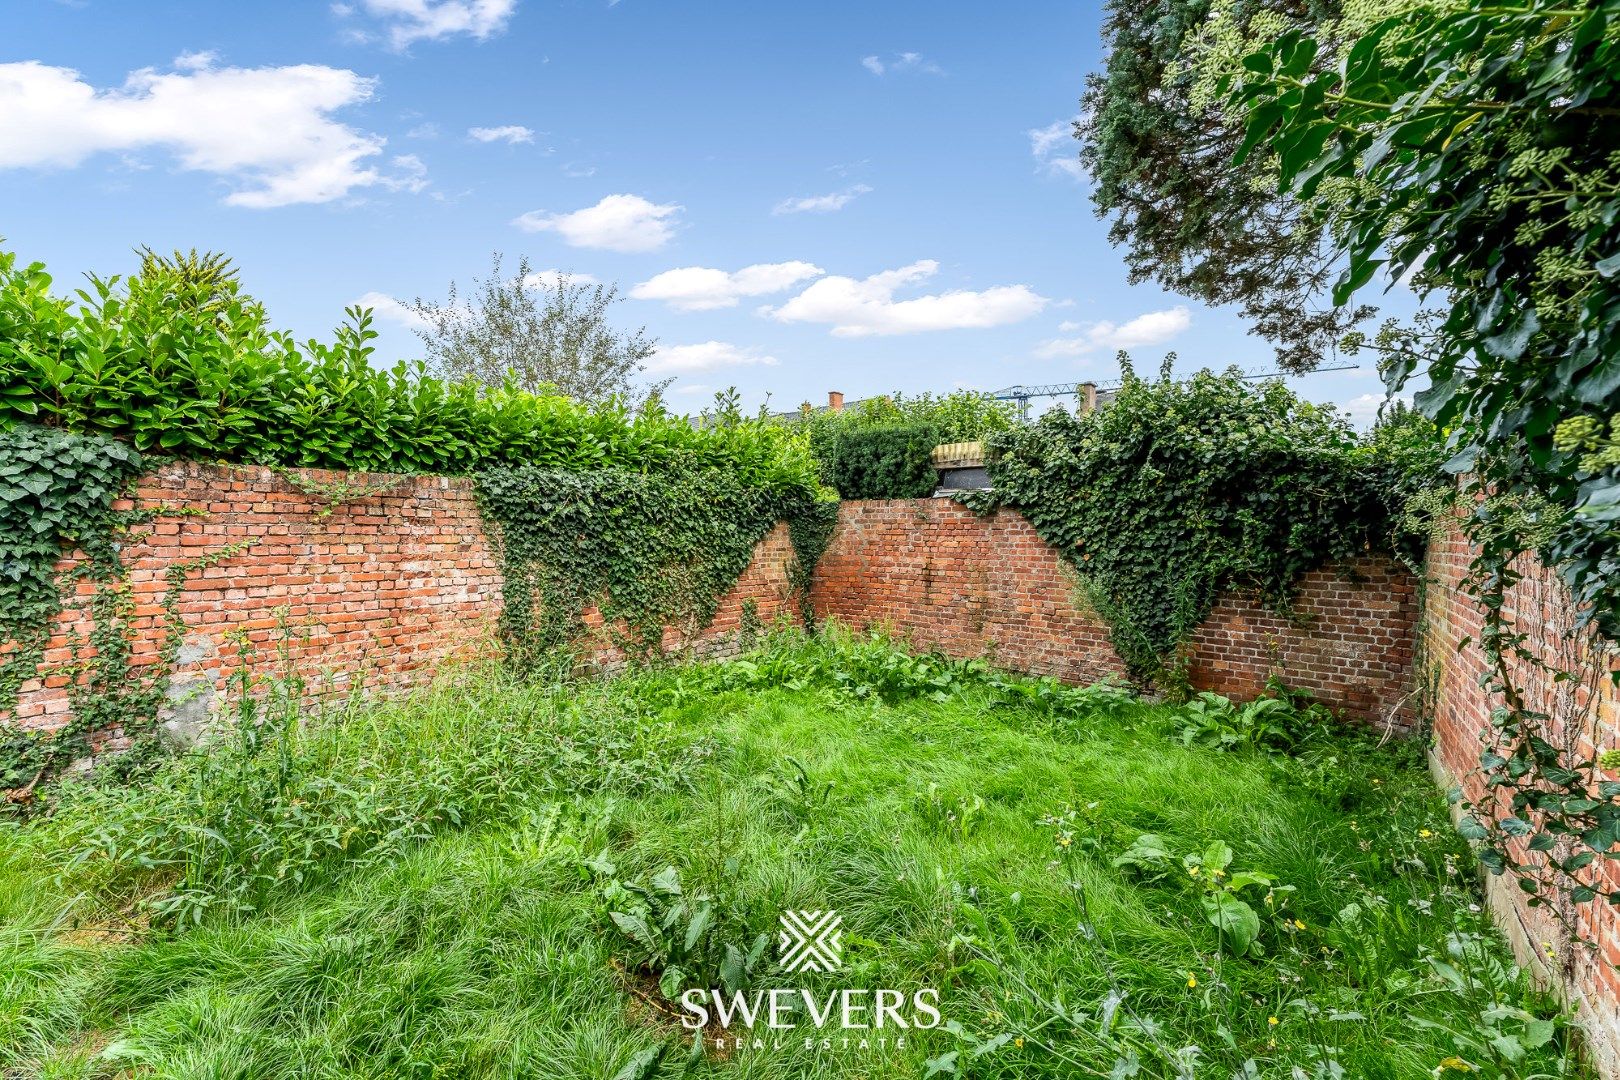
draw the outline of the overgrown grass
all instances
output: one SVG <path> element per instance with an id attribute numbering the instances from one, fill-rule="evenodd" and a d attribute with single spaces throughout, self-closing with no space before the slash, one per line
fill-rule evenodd
<path id="1" fill-rule="evenodd" d="M 1291 733 L 1292 754 L 1267 753 L 1281 720 L 1267 718 L 1267 740 L 1209 739 L 1210 717 L 1141 704 L 1114 687 L 1073 689 L 920 656 L 834 631 L 818 643 L 779 637 L 743 662 L 651 673 L 592 687 L 517 686 L 491 674 L 319 721 L 261 714 L 252 734 L 171 763 L 136 789 L 65 788 L 51 814 L 0 826 L 0 1074 L 8 1077 L 892 1077 L 912 1076 L 1375 1077 L 1587 1075 L 1567 1059 L 1568 1034 L 1554 1007 L 1524 986 L 1478 908 L 1471 861 L 1411 747 L 1385 748 L 1306 719 Z M 674 986 L 939 990 L 940 1028 L 866 1034 L 869 1046 L 805 1047 L 806 1028 L 763 1036 L 765 1047 L 697 1048 L 658 980 L 677 965 Z M 787 909 L 838 910 L 845 926 L 843 970 L 801 975 L 774 970 L 774 941 L 753 964 L 736 965 Z M 1236 901 L 1257 916 L 1254 945 L 1229 917 Z M 643 941 L 636 912 L 671 916 Z"/>

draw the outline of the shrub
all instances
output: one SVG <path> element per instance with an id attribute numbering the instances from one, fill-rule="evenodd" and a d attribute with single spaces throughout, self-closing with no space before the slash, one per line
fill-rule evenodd
<path id="1" fill-rule="evenodd" d="M 893 394 L 866 399 L 840 412 L 808 413 L 797 423 L 809 432 L 811 449 L 821 468 L 821 479 L 846 499 L 917 498 L 933 494 L 938 478 L 929 460 L 932 449 L 940 443 L 977 440 L 1012 427 L 1015 413 L 1011 404 L 979 392 L 959 391 L 946 396 Z"/>
<path id="2" fill-rule="evenodd" d="M 0 251 L 0 429 L 22 421 L 117 437 L 145 452 L 264 465 L 457 474 L 496 464 L 521 464 L 573 470 L 614 467 L 648 471 L 675 460 L 728 469 L 745 485 L 783 491 L 813 491 L 816 473 L 803 438 L 783 426 L 757 421 L 695 425 L 654 405 L 634 414 L 615 403 L 589 409 L 565 398 L 428 377 L 420 364 L 375 369 L 370 311 L 351 307 L 330 344 L 272 329 L 264 307 L 243 292 L 234 278 L 191 274 L 151 259 L 141 273 L 127 279 L 93 277 L 74 300 L 51 295 L 51 278 L 40 263 L 18 269 L 14 254 Z"/>
<path id="3" fill-rule="evenodd" d="M 922 498 L 933 494 L 939 479 L 930 459 L 932 449 L 941 442 L 940 429 L 927 421 L 813 432 L 811 446 L 820 464 L 822 480 L 846 499 Z"/>

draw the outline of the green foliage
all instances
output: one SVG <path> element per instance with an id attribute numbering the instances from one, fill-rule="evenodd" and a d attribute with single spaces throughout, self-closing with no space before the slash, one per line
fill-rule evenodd
<path id="1" fill-rule="evenodd" d="M 799 491 L 785 495 L 751 484 L 734 471 L 693 463 L 671 463 L 653 473 L 608 468 L 578 473 L 537 466 L 496 467 L 479 472 L 475 482 L 481 511 L 494 526 L 503 566 L 504 588 L 500 627 L 509 661 L 521 669 L 533 668 L 554 651 L 575 642 L 583 630 L 582 613 L 596 605 L 617 645 L 638 660 L 661 655 L 665 626 L 693 635 L 711 622 L 721 598 L 747 567 L 757 542 L 779 521 L 811 508 L 810 500 Z"/>
<path id="2" fill-rule="evenodd" d="M 714 898 L 706 893 L 690 894 L 683 889 L 677 869 L 670 865 L 641 881 L 617 879 L 618 870 L 604 851 L 585 864 L 592 874 L 602 877 L 598 885 L 600 902 L 612 924 L 630 945 L 627 969 L 652 975 L 665 999 L 676 1000 L 687 986 L 715 987 L 732 996 L 748 988 L 755 973 L 761 969 L 770 935 L 759 932 L 745 949 L 723 939 L 723 927 L 718 924 Z"/>
<path id="3" fill-rule="evenodd" d="M 80 436 L 30 425 L 0 431 L 0 642 L 11 647 L 0 659 L 0 712 L 14 708 L 22 682 L 35 676 L 62 604 L 56 565 L 72 549 L 82 550 L 84 558 L 67 576 L 66 588 L 83 580 L 107 587 L 123 574 L 116 540 L 129 517 L 114 510 L 114 503 L 141 469 L 142 456 L 119 442 L 99 436 Z M 90 721 L 74 723 L 66 732 L 49 737 L 9 729 L 0 735 L 0 790 L 32 788 L 48 771 L 87 749 L 87 735 L 98 728 Z M 108 685 L 128 689 L 127 666 L 115 652 L 119 637 L 111 631 L 125 604 L 116 591 L 99 587 L 94 607 L 94 670 Z"/>
<path id="4" fill-rule="evenodd" d="M 808 432 L 811 451 L 820 464 L 822 481 L 846 499 L 922 498 L 931 495 L 937 487 L 937 473 L 929 460 L 932 449 L 942 443 L 978 440 L 1014 426 L 1014 405 L 977 392 L 959 391 L 945 396 L 892 394 L 866 399 L 840 411 L 808 412 L 793 424 Z"/>
<path id="5" fill-rule="evenodd" d="M 1325 706 L 1296 691 L 1291 691 L 1273 679 L 1268 684 L 1267 693 L 1241 705 L 1234 704 L 1229 698 L 1209 692 L 1201 692 L 1177 710 L 1183 723 L 1180 735 L 1182 743 L 1216 749 L 1249 748 L 1271 753 L 1292 753 L 1308 740 L 1324 734 L 1335 719 Z"/>
<path id="6" fill-rule="evenodd" d="M 235 278 L 180 272 L 157 260 L 129 280 L 93 277 L 72 301 L 50 294 L 51 278 L 40 263 L 18 268 L 14 254 L 0 251 L 0 429 L 26 421 L 125 440 L 141 452 L 253 464 L 410 473 L 461 474 L 508 463 L 569 470 L 654 469 L 678 461 L 735 471 L 740 482 L 781 492 L 814 489 L 815 467 L 800 438 L 777 424 L 693 424 L 653 404 L 632 414 L 616 403 L 587 408 L 560 397 L 428 377 L 419 365 L 374 369 L 370 312 L 353 307 L 330 343 L 298 340 L 271 327 L 264 308 L 241 292 Z"/>
<path id="7" fill-rule="evenodd" d="M 671 741 L 669 727 L 620 707 L 597 691 L 513 683 L 492 675 L 368 711 L 361 722 L 346 709 L 315 717 L 300 712 L 296 691 L 243 686 L 232 722 L 198 752 L 162 759 L 142 785 L 63 783 L 48 827 L 58 840 L 61 872 L 98 904 L 176 928 L 240 920 L 263 910 L 273 899 L 319 885 L 358 868 L 382 866 L 438 833 L 523 816 L 538 798 L 565 799 L 602 789 L 641 795 L 687 781 L 695 765 L 694 748 Z M 468 699 L 482 702 L 476 711 L 462 707 Z"/>
<path id="8" fill-rule="evenodd" d="M 1087 602 L 1109 623 L 1111 640 L 1132 675 L 1175 691 L 1182 687 L 1180 650 L 1225 589 L 1250 588 L 1279 610 L 1286 610 L 1298 575 L 1332 561 L 1390 547 L 1396 528 L 1383 487 L 1391 471 L 1409 467 L 1408 459 L 1387 460 L 1388 446 L 1408 444 L 1393 438 L 1362 445 L 1336 411 L 1301 401 L 1279 382 L 1252 385 L 1234 372 L 1218 375 L 1205 371 L 1184 382 L 1136 379 L 1122 355 L 1128 376 L 1115 401 L 1079 418 L 1056 410 L 1030 426 L 991 437 L 993 493 L 961 498 L 979 510 L 1001 505 L 1017 508 L 1078 573 Z"/>
<path id="9" fill-rule="evenodd" d="M 1215 9 L 1245 32 L 1302 18 L 1320 20 L 1338 12 L 1338 0 L 1242 0 L 1233 4 L 1208 0 L 1113 0 L 1105 9 L 1102 68 L 1088 76 L 1075 131 L 1097 214 L 1110 220 L 1109 238 L 1126 260 L 1132 282 L 1150 281 L 1213 305 L 1236 304 L 1253 332 L 1275 343 L 1279 364 L 1291 370 L 1311 370 L 1330 352 L 1339 336 L 1373 313 L 1371 308 L 1338 309 L 1319 302 L 1331 282 L 1335 255 L 1310 222 L 1310 208 L 1275 191 L 1276 163 L 1269 154 L 1233 162 L 1244 136 L 1244 121 L 1204 89 L 1200 62 L 1225 43 L 1202 38 L 1206 22 Z"/>
<path id="10" fill-rule="evenodd" d="M 1620 454 L 1611 453 L 1611 418 L 1620 413 L 1620 246 L 1620 2 L 1529 0 L 1521 5 L 1400 5 L 1349 31 L 1295 29 L 1267 41 L 1224 80 L 1232 103 L 1247 114 L 1246 145 L 1277 156 L 1281 190 L 1324 205 L 1319 219 L 1345 264 L 1333 300 L 1344 305 L 1382 276 L 1407 281 L 1444 312 L 1410 327 L 1388 327 L 1375 342 L 1391 389 L 1425 379 L 1415 404 L 1450 433 L 1453 471 L 1464 473 L 1465 529 L 1477 552 L 1468 581 L 1486 615 L 1479 643 L 1493 672 L 1484 690 L 1502 699 L 1482 761 L 1493 801 L 1478 816 L 1501 873 L 1511 869 L 1533 901 L 1552 890 L 1584 902 L 1601 894 L 1620 902 L 1620 891 L 1595 888 L 1582 871 L 1620 836 L 1620 796 L 1579 741 L 1580 724 L 1562 725 L 1524 699 L 1513 671 L 1543 671 L 1548 661 L 1529 650 L 1504 597 L 1521 579 L 1522 555 L 1535 552 L 1558 569 L 1585 618 L 1612 639 L 1620 632 Z"/>
<path id="11" fill-rule="evenodd" d="M 890 704 L 920 698 L 943 703 L 959 688 L 984 683 L 999 689 L 1007 679 L 991 676 L 982 661 L 955 661 L 939 653 L 913 653 L 901 647 L 897 641 L 879 629 L 857 636 L 839 623 L 826 625 L 811 645 L 796 633 L 774 633 L 759 649 L 728 664 L 679 672 L 673 683 L 658 690 L 663 702 L 680 703 L 727 691 L 759 689 L 772 686 L 826 690 L 847 701 L 878 701 Z"/>
<path id="12" fill-rule="evenodd" d="M 824 489 L 812 503 L 789 518 L 789 535 L 794 557 L 788 568 L 789 585 L 798 608 L 804 628 L 811 631 L 815 630 L 815 616 L 811 598 L 815 568 L 831 543 L 838 517 L 839 504 L 835 494 Z"/>
<path id="13" fill-rule="evenodd" d="M 830 427 L 811 429 L 811 448 L 821 465 L 822 480 L 846 499 L 922 498 L 933 494 L 939 477 L 930 459 L 931 450 L 942 441 L 940 429 L 927 421 L 876 426 Z"/>
<path id="14" fill-rule="evenodd" d="M 973 441 L 1014 426 L 1017 410 L 1012 402 L 998 400 L 987 393 L 963 390 L 937 396 L 927 392 L 909 396 L 898 392 L 864 399 L 836 412 L 829 410 L 811 412 L 799 420 L 813 430 L 819 428 L 849 429 L 914 424 L 929 424 L 936 428 L 942 442 Z"/>
<path id="15" fill-rule="evenodd" d="M 476 279 L 468 295 L 462 297 L 453 281 L 444 304 L 418 299 L 409 306 L 422 322 L 416 333 L 424 343 L 429 369 L 448 380 L 471 380 L 497 390 L 510 386 L 536 394 L 562 394 L 578 402 L 601 404 L 613 399 L 635 404 L 667 387 L 668 379 L 647 390 L 634 382 L 658 344 L 642 328 L 628 332 L 616 329 L 607 316 L 619 299 L 616 286 L 574 279 L 566 273 L 551 279 L 536 274 L 527 257 L 520 258 L 515 271 L 503 269 L 501 256 L 496 253 L 488 279 Z"/>
<path id="16" fill-rule="evenodd" d="M 1295 888 L 1277 885 L 1273 875 L 1255 870 L 1228 872 L 1235 854 L 1231 846 L 1222 839 L 1214 840 L 1200 851 L 1187 852 L 1177 861 L 1161 836 L 1144 832 L 1110 864 L 1117 868 L 1127 868 L 1158 880 L 1178 879 L 1187 881 L 1198 896 L 1198 902 L 1207 922 L 1220 933 L 1224 943 L 1235 956 L 1264 951 L 1259 941 L 1263 926 L 1259 910 L 1266 911 L 1269 926 L 1287 923 L 1285 901 Z"/>

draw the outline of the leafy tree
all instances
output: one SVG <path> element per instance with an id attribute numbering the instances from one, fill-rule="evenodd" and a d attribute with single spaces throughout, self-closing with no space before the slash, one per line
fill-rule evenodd
<path id="1" fill-rule="evenodd" d="M 1578 903 L 1602 894 L 1620 904 L 1620 892 L 1581 869 L 1612 850 L 1620 831 L 1620 790 L 1582 741 L 1517 689 L 1518 673 L 1545 665 L 1515 625 L 1506 593 L 1521 579 L 1521 555 L 1535 551 L 1559 570 L 1584 612 L 1610 639 L 1620 636 L 1620 334 L 1620 0 L 1524 0 L 1516 3 L 1402 4 L 1334 36 L 1290 30 L 1245 56 L 1223 83 L 1248 117 L 1243 152 L 1260 148 L 1278 160 L 1280 190 L 1307 203 L 1331 191 L 1334 210 L 1322 219 L 1345 268 L 1334 295 L 1344 305 L 1383 273 L 1443 302 L 1438 322 L 1381 334 L 1385 379 L 1393 390 L 1421 378 L 1417 407 L 1451 433 L 1454 470 L 1466 473 L 1467 530 L 1476 550 L 1468 584 L 1481 600 L 1485 624 L 1478 640 L 1492 671 L 1485 688 L 1499 703 L 1481 763 L 1490 796 L 1469 825 L 1474 838 L 1492 841 L 1481 858 L 1498 873 L 1511 869 L 1532 902 L 1556 888 Z"/>
<path id="2" fill-rule="evenodd" d="M 1337 5 L 1327 0 L 1249 0 L 1222 5 L 1222 20 L 1210 22 L 1212 0 L 1111 0 L 1103 28 L 1107 57 L 1104 68 L 1088 78 L 1075 134 L 1082 142 L 1080 156 L 1093 180 L 1092 199 L 1099 217 L 1111 218 L 1110 241 L 1123 248 L 1132 283 L 1149 280 L 1211 304 L 1237 304 L 1254 331 L 1274 343 L 1281 366 L 1298 372 L 1313 369 L 1346 331 L 1375 313 L 1372 307 L 1337 308 L 1324 302 L 1334 271 L 1332 247 L 1325 243 L 1308 205 L 1276 190 L 1274 161 L 1265 154 L 1234 162 L 1245 134 L 1244 117 L 1209 90 L 1206 66 L 1237 40 L 1266 27 L 1311 25 L 1334 15 Z M 1220 37 L 1206 37 L 1207 29 L 1219 26 Z"/>
<path id="3" fill-rule="evenodd" d="M 416 298 L 410 308 L 427 323 L 417 333 L 425 343 L 429 368 L 450 380 L 470 379 L 490 388 L 511 386 L 533 393 L 556 392 L 585 403 L 601 403 L 613 397 L 632 404 L 662 390 L 667 380 L 646 391 L 634 381 L 657 346 L 642 327 L 628 332 L 615 329 L 607 315 L 618 299 L 616 286 L 579 282 L 566 274 L 550 279 L 535 274 L 527 258 L 520 258 L 515 275 L 503 273 L 501 254 L 495 253 L 490 277 L 474 280 L 473 292 L 463 301 L 454 281 L 444 304 Z"/>

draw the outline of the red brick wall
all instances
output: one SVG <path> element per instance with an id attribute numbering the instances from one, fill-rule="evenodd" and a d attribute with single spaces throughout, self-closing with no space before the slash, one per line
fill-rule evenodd
<path id="1" fill-rule="evenodd" d="M 1124 671 L 1101 620 L 1077 603 L 1073 573 L 1020 515 L 1006 511 L 983 519 L 949 499 L 848 502 L 842 504 L 833 540 L 817 569 L 811 601 L 819 617 L 834 616 L 853 625 L 884 624 L 908 634 L 919 645 L 961 657 L 985 655 L 1010 668 L 1081 682 Z M 1305 576 L 1297 606 L 1300 618 L 1291 624 L 1248 597 L 1226 597 L 1195 636 L 1191 676 L 1196 686 L 1237 697 L 1252 697 L 1273 673 L 1353 716 L 1405 726 L 1413 712 L 1406 704 L 1416 616 L 1416 582 L 1412 575 L 1386 561 L 1362 558 L 1347 568 L 1359 581 L 1325 570 Z"/>
<path id="2" fill-rule="evenodd" d="M 1567 740 L 1584 758 L 1620 744 L 1620 693 L 1607 675 L 1615 663 L 1615 647 L 1576 627 L 1576 609 L 1555 574 L 1527 561 L 1520 569 L 1524 577 L 1507 595 L 1504 610 L 1535 655 L 1559 670 L 1577 673 L 1578 679 L 1554 681 L 1548 672 L 1524 663 L 1513 664 L 1514 680 L 1531 708 L 1547 713 L 1560 745 Z M 1476 644 L 1483 626 L 1479 607 L 1458 589 L 1471 555 L 1461 536 L 1455 532 L 1430 548 L 1420 678 L 1429 685 L 1434 727 L 1431 762 L 1444 787 L 1460 784 L 1469 800 L 1479 802 L 1485 792 L 1477 764 L 1497 701 L 1479 689 L 1487 665 Z M 1563 931 L 1545 907 L 1532 909 L 1511 877 L 1488 879 L 1490 903 L 1522 961 L 1563 986 L 1577 1003 L 1593 1051 L 1606 1076 L 1620 1075 L 1620 914 L 1602 900 L 1582 905 L 1561 904 L 1579 942 Z M 1620 865 L 1600 859 L 1589 868 L 1606 890 L 1620 887 Z"/>
<path id="3" fill-rule="evenodd" d="M 494 655 L 494 630 L 501 603 L 501 577 L 466 479 L 302 472 L 311 481 L 390 486 L 325 510 L 325 501 L 302 492 L 269 469 L 188 464 L 173 464 L 140 480 L 132 505 L 203 510 L 203 516 L 162 516 L 139 531 L 147 535 L 125 551 L 134 610 L 131 626 L 137 670 L 157 659 L 165 631 L 162 603 L 168 567 L 249 539 L 255 545 L 191 576 L 178 604 L 188 635 L 171 683 L 185 713 L 216 708 L 239 661 L 235 633 L 246 634 L 254 672 L 275 671 L 280 644 L 315 692 L 345 692 L 357 679 L 372 687 L 401 687 L 424 681 L 447 665 Z M 782 525 L 761 543 L 748 570 L 724 600 L 712 624 L 691 644 L 709 655 L 730 648 L 745 602 L 752 600 L 767 622 L 787 607 L 786 567 L 792 551 Z M 46 653 L 42 678 L 25 682 L 14 714 L 0 717 L 26 728 L 53 729 L 67 720 L 71 632 L 87 635 L 91 624 L 82 604 L 92 592 L 87 586 L 64 615 Z M 587 651 L 606 666 L 619 659 L 599 634 Z M 665 640 L 676 647 L 680 636 L 672 631 Z"/>

